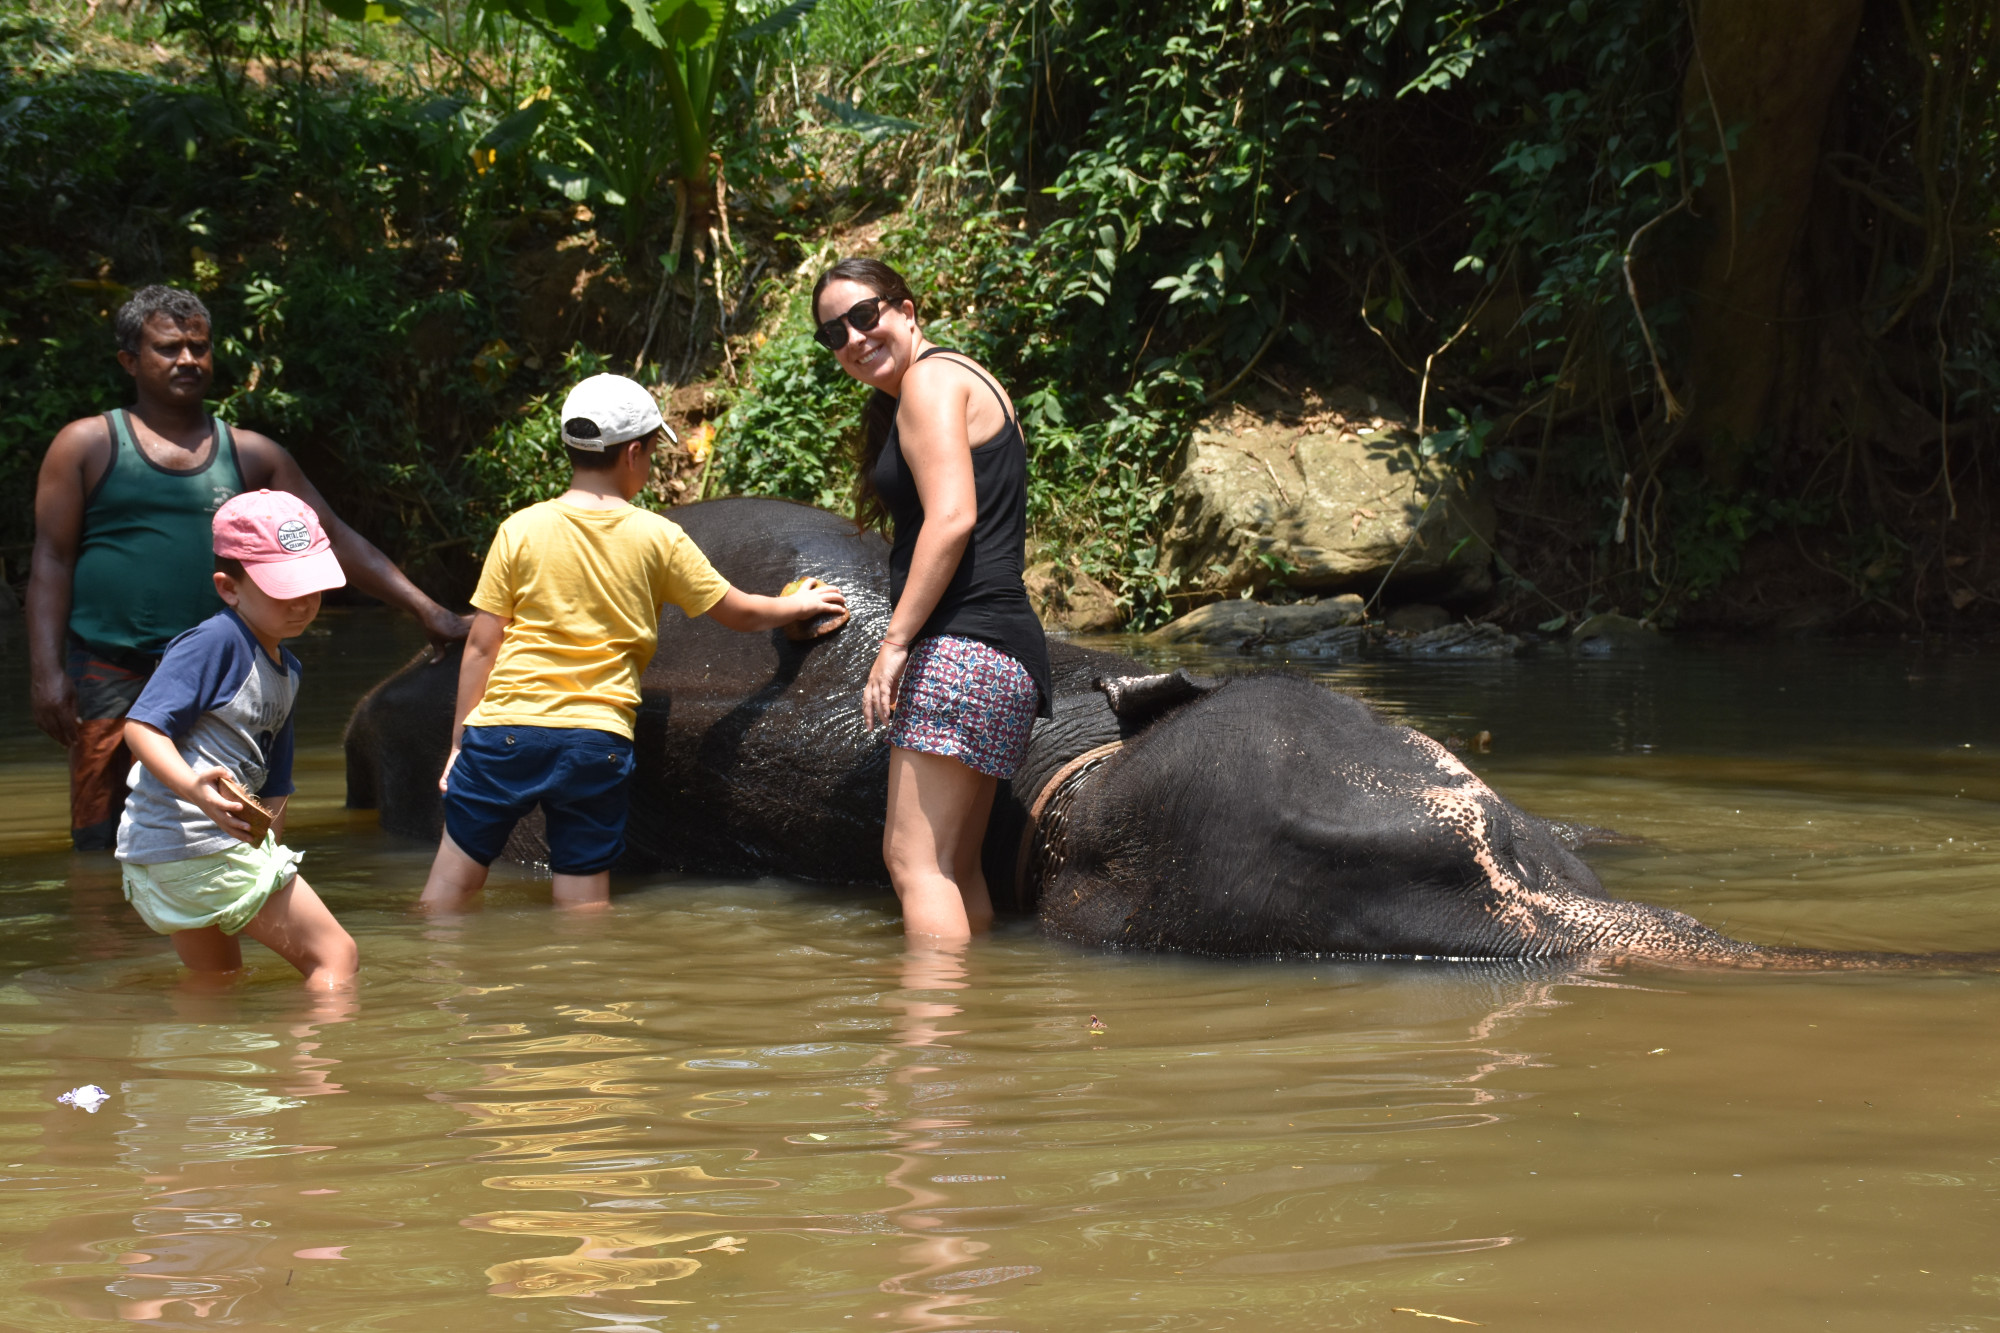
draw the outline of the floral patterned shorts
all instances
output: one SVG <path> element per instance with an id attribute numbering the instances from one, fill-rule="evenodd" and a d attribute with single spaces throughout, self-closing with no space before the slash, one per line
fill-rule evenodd
<path id="1" fill-rule="evenodd" d="M 912 648 L 899 690 L 888 742 L 892 747 L 955 758 L 981 774 L 1010 779 L 1023 760 L 1038 707 L 1039 693 L 1033 677 L 1015 658 L 984 642 L 948 634 L 920 639 Z"/>

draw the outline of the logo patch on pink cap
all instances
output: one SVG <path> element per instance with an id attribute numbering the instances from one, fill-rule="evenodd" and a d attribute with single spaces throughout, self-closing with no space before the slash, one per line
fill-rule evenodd
<path id="1" fill-rule="evenodd" d="M 289 599 L 346 585 L 345 576 L 315 512 L 304 501 L 289 493 L 267 489 L 235 495 L 216 511 L 212 524 L 214 554 L 239 561 L 253 582 L 271 598 Z"/>

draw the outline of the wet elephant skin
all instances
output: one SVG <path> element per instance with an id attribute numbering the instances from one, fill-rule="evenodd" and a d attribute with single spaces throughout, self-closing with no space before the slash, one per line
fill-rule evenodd
<path id="1" fill-rule="evenodd" d="M 797 644 L 778 631 L 746 635 L 665 609 L 656 656 L 644 676 L 635 739 L 637 759 L 625 868 L 739 875 L 778 874 L 827 881 L 887 884 L 880 846 L 888 760 L 882 735 L 862 726 L 859 692 L 889 619 L 885 541 L 826 511 L 783 501 L 731 498 L 677 509 L 672 514 L 726 578 L 743 590 L 772 594 L 800 575 L 817 575 L 845 591 L 852 618 L 844 628 L 822 639 Z M 447 752 L 458 657 L 433 665 L 413 663 L 371 691 L 356 708 L 346 738 L 349 806 L 380 809 L 385 829 L 434 840 L 442 825 L 436 778 Z M 1100 675 L 1141 674 L 1145 668 L 1124 658 L 1054 644 L 1057 715 L 1040 723 L 1018 784 L 1029 791 L 1075 753 L 1120 736 L 1123 725 L 1091 682 Z M 989 834 L 989 868 L 1000 905 L 1019 911 L 1030 906 L 1012 899 L 1013 860 L 1026 812 L 1004 783 Z M 545 856 L 538 815 L 523 822 L 507 850 L 514 859 L 535 863 Z"/>

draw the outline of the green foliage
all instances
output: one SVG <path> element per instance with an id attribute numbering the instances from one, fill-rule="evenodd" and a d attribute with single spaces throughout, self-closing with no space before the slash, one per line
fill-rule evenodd
<path id="1" fill-rule="evenodd" d="M 881 253 L 906 271 L 928 304 L 929 334 L 978 356 L 1013 389 L 1032 447 L 1031 519 L 1038 544 L 1113 585 L 1136 626 L 1170 615 L 1174 589 L 1158 570 L 1169 471 L 1207 399 L 1271 352 L 1308 366 L 1342 357 L 1358 309 L 1407 361 L 1505 283 L 1520 287 L 1534 249 L 1563 235 L 1562 204 L 1531 199 L 1613 113 L 1608 103 L 1651 97 L 1667 120 L 1617 140 L 1623 152 L 1671 156 L 1673 75 L 1651 68 L 1678 19 L 1650 0 L 1592 6 L 1532 4 L 1486 14 L 1442 4 L 1246 0 L 1167 10 L 1133 0 L 1038 0 L 1026 10 L 965 6 L 961 26 L 994 40 L 991 63 L 959 85 L 991 99 L 989 110 L 952 126 L 960 152 L 939 172 L 962 185 L 970 205 L 913 218 L 883 237 Z M 810 430 L 777 429 L 746 445 L 741 425 L 775 397 L 804 406 L 832 372 L 796 373 L 813 355 L 803 339 L 781 339 L 766 353 L 731 437 L 730 486 L 826 496 L 837 490 Z M 1450 407 L 1449 428 L 1422 441 L 1424 455 L 1505 479 L 1523 468 L 1490 415 Z M 1575 248 L 1599 284 L 1579 294 L 1576 274 L 1561 274 L 1527 322 L 1556 323 L 1569 302 L 1609 310 L 1605 255 L 1616 256 L 1621 213 Z M 1610 192 L 1627 212 L 1658 209 L 1662 178 L 1651 174 Z M 1566 331 L 1555 329 L 1513 373 L 1528 379 L 1561 359 Z M 1565 86 L 1520 117 L 1503 109 L 1528 77 Z M 1421 261 L 1457 291 L 1417 290 L 1410 269 Z M 1495 168 L 1476 156 L 1505 134 L 1518 136 Z M 1442 168 L 1417 174 L 1393 168 L 1426 158 Z M 1504 196 L 1485 184 L 1489 173 L 1511 186 Z M 1594 174 L 1625 169 L 1614 154 Z"/>
<path id="2" fill-rule="evenodd" d="M 855 447 L 861 430 L 861 413 L 869 392 L 839 369 L 832 357 L 812 340 L 807 301 L 801 293 L 792 302 L 778 334 L 763 346 L 757 359 L 754 390 L 730 410 L 718 435 L 710 494 L 758 494 L 789 498 L 852 514 Z"/>
<path id="3" fill-rule="evenodd" d="M 736 0 L 480 0 L 486 13 L 505 14 L 529 26 L 545 40 L 559 76 L 498 127 L 481 146 L 494 153 L 523 150 L 545 121 L 554 121 L 554 155 L 533 161 L 533 175 L 574 202 L 598 197 L 622 211 L 627 248 L 635 253 L 650 243 L 656 200 L 671 176 L 676 185 L 673 236 L 661 257 L 670 273 L 678 268 L 683 236 L 703 233 L 716 222 L 712 200 L 717 106 L 743 48 L 782 33 L 808 14 L 818 0 L 794 0 L 745 25 Z"/>
<path id="4" fill-rule="evenodd" d="M 977 128 L 965 123 L 953 177 L 971 187 L 971 209 L 913 221 L 884 237 L 883 254 L 908 272 L 939 315 L 960 315 L 952 335 L 1013 388 L 1034 452 L 1032 519 L 1039 542 L 1113 584 L 1137 625 L 1167 614 L 1173 592 L 1157 572 L 1169 468 L 1207 400 L 1270 357 L 1310 368 L 1354 362 L 1355 324 L 1373 328 L 1396 360 L 1421 363 L 1503 295 L 1520 305 L 1500 341 L 1465 349 L 1528 393 L 1547 392 L 1580 338 L 1632 375 L 1643 365 L 1643 344 L 1618 297 L 1623 236 L 1672 200 L 1680 182 L 1632 166 L 1675 157 L 1677 64 L 1662 61 L 1683 20 L 1664 0 L 1524 3 L 1489 11 L 1401 0 L 1250 0 L 1166 9 L 1134 0 L 1038 0 L 1024 10 L 976 10 L 999 43 L 982 86 L 993 100 Z M 1446 428 L 1420 442 L 1423 455 L 1503 480 L 1525 470 L 1500 421 L 1473 405 L 1446 404 Z"/>
<path id="5" fill-rule="evenodd" d="M 1110 403 L 1084 386 L 1125 386 L 1155 413 L 1168 408 L 1155 377 L 1173 373 L 1200 395 L 1158 421 L 1171 437 L 1196 407 L 1266 364 L 1289 366 L 1294 382 L 1339 377 L 1426 407 L 1418 451 L 1485 485 L 1568 477 L 1578 490 L 1554 503 L 1607 509 L 1605 562 L 1653 605 L 1707 595 L 1733 572 L 1749 535 L 1831 521 L 1848 510 L 1828 502 L 1870 442 L 1835 436 L 1836 468 L 1805 454 L 1743 503 L 1702 500 L 1701 460 L 1675 444 L 1679 406 L 1665 392 L 1686 354 L 1682 267 L 1717 219 L 1700 219 L 1689 201 L 1739 148 L 1745 126 L 1680 122 L 1692 52 L 1687 7 L 1667 0 L 1527 0 L 1477 8 L 1454 0 L 1232 0 L 1169 8 L 1132 0 L 1034 0 L 995 59 L 994 107 L 967 145 L 991 186 L 988 204 L 1026 220 L 1035 239 L 1022 281 L 998 283 L 980 316 L 1026 388 L 1061 383 L 1067 419 L 1102 430 Z M 1997 148 L 1984 93 L 2000 75 L 1990 8 L 1917 4 L 1902 11 L 1911 31 L 1864 33 L 1853 125 L 1877 182 L 1897 176 L 1935 202 L 1952 170 L 1968 216 L 2000 213 L 1982 172 L 1945 165 L 1942 96 L 1956 97 L 1951 143 L 1987 163 Z M 1939 285 L 1937 204 L 1921 256 L 1895 237 L 1919 209 L 1870 196 L 1880 240 L 1858 262 L 1884 311 Z M 1906 376 L 1897 391 L 1951 420 L 1993 405 L 1982 320 L 1961 318 L 1957 356 L 1913 346 L 1899 355 L 1938 362 L 1933 379 Z M 2000 275 L 1990 244 L 1974 255 L 1951 244 L 1961 311 L 1991 310 Z M 1158 496 L 1166 446 L 1132 475 L 1137 492 Z M 1156 531 L 1136 515 L 1130 546 L 1143 550 Z M 1799 504 L 1769 498 L 1795 485 L 1820 487 Z M 1752 453 L 1775 467 L 1780 441 L 1758 439 Z M 1125 589 L 1137 607 L 1141 567 L 1128 558 Z M 1046 330 L 1041 347 L 1008 328 Z M 1857 497 L 1879 515 L 1880 489 Z"/>
<path id="6" fill-rule="evenodd" d="M 1615 324 L 1620 364 L 1637 369 L 1642 351 L 1620 308 L 1618 260 L 1628 234 L 1674 198 L 1680 9 L 1657 0 L 1522 3 L 1477 11 L 1447 0 L 1245 0 L 1165 11 L 1130 0 L 1042 0 L 1035 8 L 1047 40 L 1013 47 L 989 151 L 1057 204 L 1040 237 L 1079 339 L 1107 358 L 1129 356 L 1134 333 L 1153 355 L 1184 354 L 1219 386 L 1275 336 L 1282 354 L 1321 360 L 1364 319 L 1405 364 L 1418 364 L 1499 293 L 1528 299 L 1508 330 L 1547 328 L 1523 358 L 1518 335 L 1480 350 L 1528 377 L 1562 359 L 1570 333 L 1561 323 L 1577 308 Z"/>
<path id="7" fill-rule="evenodd" d="M 532 397 L 514 417 L 501 423 L 464 461 L 468 489 L 480 497 L 480 512 L 473 520 L 481 539 L 509 514 L 528 505 L 554 498 L 567 490 L 571 472 L 568 454 L 561 437 L 561 403 L 568 385 L 611 369 L 605 358 L 578 345 L 566 356 L 554 391 Z"/>

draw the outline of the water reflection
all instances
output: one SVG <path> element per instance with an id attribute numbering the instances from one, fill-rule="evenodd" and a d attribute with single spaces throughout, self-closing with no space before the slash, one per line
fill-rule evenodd
<path id="1" fill-rule="evenodd" d="M 1166 1254 L 1174 1272 L 1212 1282 L 1451 1262 L 1514 1243 L 1511 1231 L 1381 1237 L 1340 1220 L 1357 1199 L 1387 1195 L 1382 1141 L 1401 1136 L 1443 1153 L 1442 1137 L 1495 1130 L 1527 1095 L 1509 1081 L 1546 1063 L 1516 1031 L 1586 991 L 1635 989 L 1618 979 L 1538 965 L 1416 969 L 1356 964 L 1280 968 L 1289 1006 L 1230 966 L 1175 965 L 1168 974 L 1104 958 L 1023 975 L 1024 941 L 1002 941 L 963 953 L 809 954 L 808 966 L 746 989 L 696 950 L 642 981 L 613 1009 L 495 983 L 455 954 L 450 1048 L 469 1077 L 439 1098 L 466 1120 L 451 1136 L 475 1139 L 484 1205 L 462 1214 L 464 1230 L 485 1237 L 481 1268 L 490 1297 L 589 1302 L 598 1315 L 836 1286 L 841 1314 L 866 1311 L 872 1328 L 935 1330 L 995 1327 L 996 1310 L 1060 1282 L 1081 1294 L 1137 1251 Z M 512 975 L 593 954 L 630 930 L 611 921 L 604 936 L 514 953 Z M 1190 1047 L 1185 1021 L 1156 1019 L 1166 996 L 1205 1019 L 1206 1040 Z M 701 1032 L 682 1021 L 694 994 L 711 1005 Z"/>
<path id="2" fill-rule="evenodd" d="M 570 1297 L 643 1287 L 690 1276 L 702 1267 L 700 1260 L 687 1257 L 642 1257 L 632 1251 L 683 1244 L 722 1228 L 683 1230 L 647 1219 L 559 1211 L 555 1212 L 504 1212 L 468 1218 L 466 1226 L 502 1234 L 573 1237 L 582 1241 L 572 1254 L 497 1263 L 486 1270 L 491 1295 L 507 1297 Z"/>
<path id="3" fill-rule="evenodd" d="M 73 1317 L 132 1321 L 243 1320 L 274 1314 L 279 1291 L 301 1264 L 340 1259 L 343 1246 L 329 1245 L 323 1228 L 352 1226 L 354 1219 L 313 1218 L 319 1210 L 298 1203 L 299 1191 L 280 1188 L 270 1167 L 280 1158 L 325 1152 L 331 1145 L 306 1141 L 302 1112 L 314 1098 L 343 1092 L 333 1073 L 340 1062 L 323 1052 L 325 1029 L 352 1018 L 352 999 L 301 1006 L 298 1022 L 250 1025 L 225 997 L 166 990 L 162 996 L 172 1015 L 117 1024 L 115 1042 L 91 1042 L 94 1063 L 121 1071 L 104 1077 L 113 1099 L 99 1119 L 86 1122 L 67 1112 L 44 1117 L 48 1157 L 101 1156 L 82 1144 L 108 1130 L 107 1159 L 117 1164 L 135 1197 L 127 1209 L 76 1213 L 41 1231 L 23 1256 L 38 1267 L 86 1270 L 27 1281 L 22 1290 L 51 1298 Z M 64 993 L 66 978 L 30 975 L 21 979 L 28 988 Z M 50 1053 L 67 1052 L 73 1033 L 46 1041 Z"/>
<path id="4" fill-rule="evenodd" d="M 576 1162 L 590 1168 L 573 1173 L 493 1176 L 481 1182 L 490 1189 L 581 1194 L 617 1204 L 616 1211 L 506 1209 L 467 1217 L 465 1227 L 502 1235 L 565 1237 L 579 1242 L 572 1252 L 495 1263 L 485 1269 L 491 1295 L 507 1297 L 569 1297 L 644 1287 L 688 1277 L 703 1266 L 694 1258 L 634 1253 L 687 1243 L 721 1229 L 645 1211 L 671 1197 L 663 1182 L 687 1185 L 680 1193 L 698 1192 L 710 1177 L 698 1167 L 666 1168 L 645 1157 L 603 1158 L 603 1152 L 629 1140 L 635 1118 L 648 1112 L 640 1093 L 665 1072 L 666 1057 L 649 1054 L 639 1039 L 596 1032 L 493 1042 L 482 1058 L 482 1082 L 452 1103 L 473 1119 L 468 1133 L 494 1145 L 474 1161 Z M 589 1057 L 560 1063 L 539 1063 L 566 1053 Z M 589 1016 L 591 1011 L 571 1008 L 564 1015 Z"/>
<path id="5" fill-rule="evenodd" d="M 883 1183 L 905 1199 L 882 1210 L 883 1217 L 909 1240 L 896 1248 L 895 1260 L 912 1266 L 879 1283 L 881 1292 L 908 1298 L 893 1314 L 899 1329 L 924 1330 L 964 1327 L 980 1297 L 958 1293 L 1041 1271 L 1033 1265 L 970 1269 L 992 1246 L 962 1234 L 969 1228 L 955 1223 L 950 1182 L 932 1174 L 949 1142 L 977 1123 L 973 1117 L 940 1115 L 922 1108 L 962 1093 L 961 1082 L 950 1077 L 951 1039 L 965 1035 L 965 1029 L 944 1026 L 963 1011 L 950 997 L 968 988 L 967 949 L 917 946 L 905 953 L 898 990 L 884 996 L 884 1006 L 894 1017 L 895 1041 L 873 1062 L 889 1071 L 887 1078 L 863 1104 L 873 1117 L 893 1120 L 899 1150 L 890 1152 Z"/>

